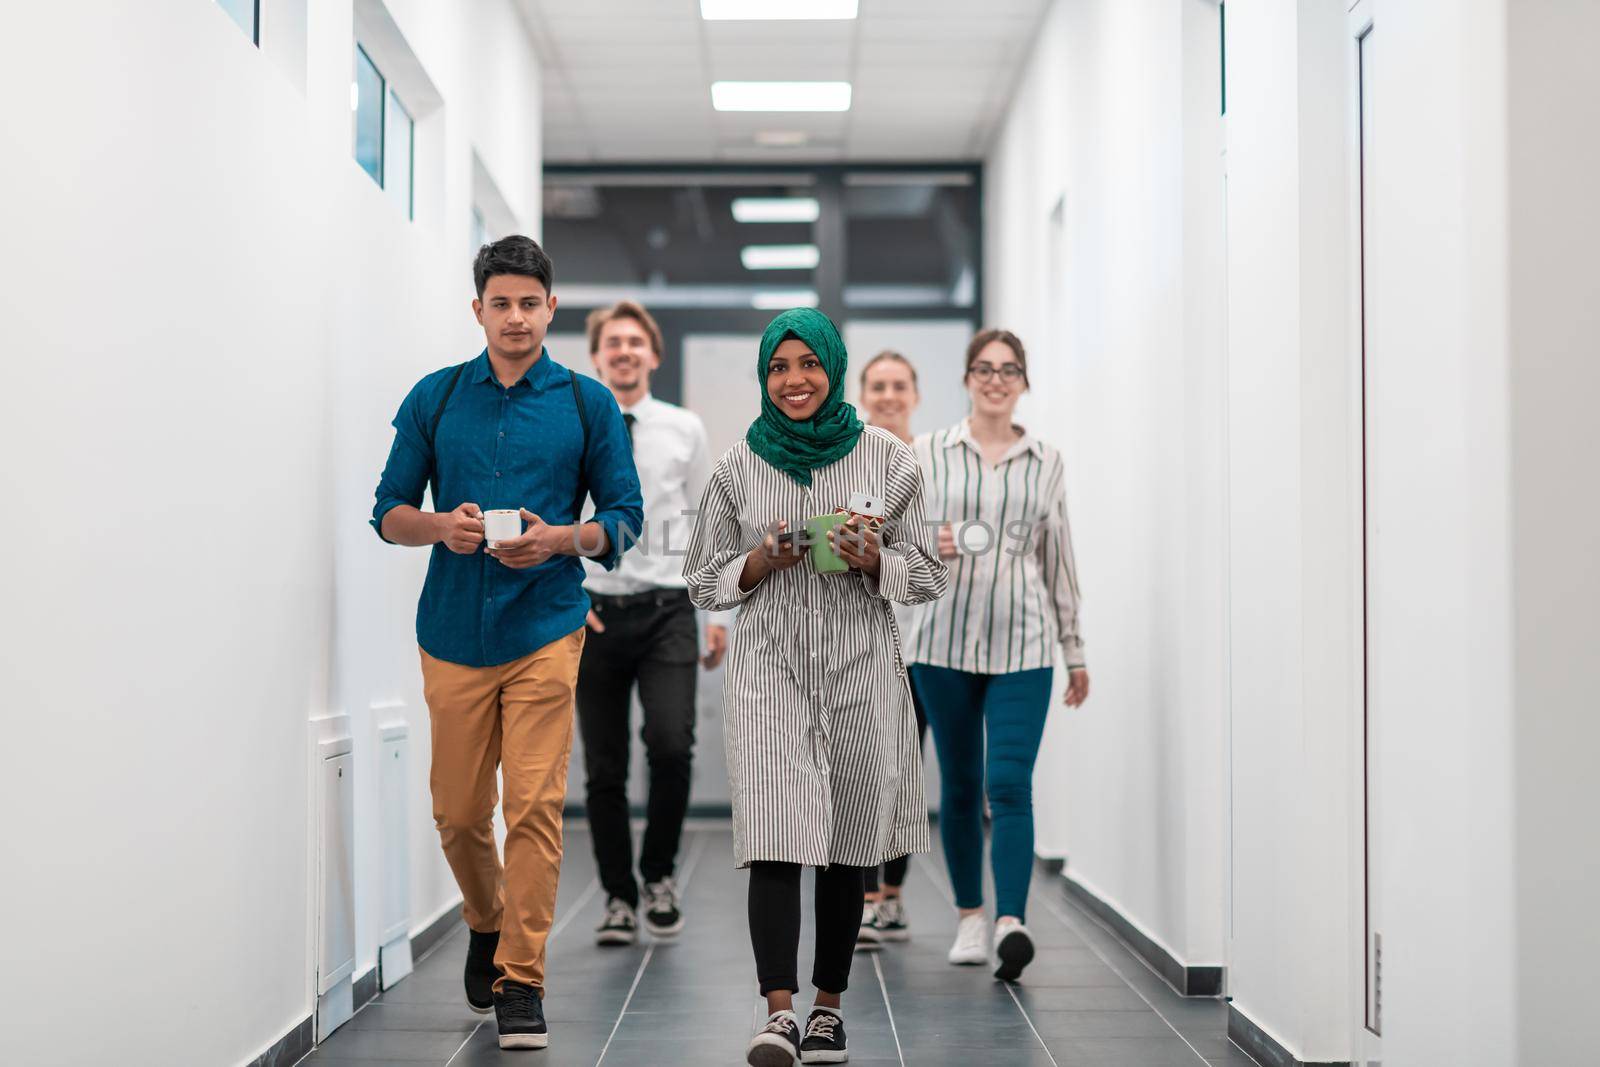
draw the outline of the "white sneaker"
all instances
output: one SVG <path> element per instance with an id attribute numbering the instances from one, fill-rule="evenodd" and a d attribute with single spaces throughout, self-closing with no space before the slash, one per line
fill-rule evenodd
<path id="1" fill-rule="evenodd" d="M 987 920 L 980 911 L 961 918 L 955 940 L 948 954 L 949 963 L 957 965 L 981 965 L 988 962 L 988 951 L 986 940 Z"/>
<path id="2" fill-rule="evenodd" d="M 863 916 L 858 931 L 858 935 L 855 945 L 856 951 L 873 951 L 882 947 L 882 937 L 877 925 L 876 914 L 876 908 L 872 902 L 868 902 L 864 904 Z"/>
<path id="3" fill-rule="evenodd" d="M 910 936 L 906 912 L 899 897 L 886 897 L 876 905 L 876 925 L 883 942 L 898 942 L 908 940 Z"/>
<path id="4" fill-rule="evenodd" d="M 1023 970 L 1034 957 L 1035 951 L 1031 935 L 1025 926 L 1015 918 L 1008 917 L 997 922 L 995 929 L 995 942 L 998 965 L 993 975 L 1000 980 L 1014 982 L 1019 978 Z"/>

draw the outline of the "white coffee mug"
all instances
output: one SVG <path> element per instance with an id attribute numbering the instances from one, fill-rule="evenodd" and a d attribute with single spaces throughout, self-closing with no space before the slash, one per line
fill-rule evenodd
<path id="1" fill-rule="evenodd" d="M 499 542 L 519 537 L 524 532 L 520 511 L 516 509 L 488 510 L 483 513 L 486 541 L 490 547 L 498 547 Z"/>

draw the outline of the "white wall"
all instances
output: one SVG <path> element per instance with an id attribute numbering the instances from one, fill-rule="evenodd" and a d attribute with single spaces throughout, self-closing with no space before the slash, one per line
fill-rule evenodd
<path id="1" fill-rule="evenodd" d="M 375 703 L 401 702 L 411 729 L 411 906 L 418 927 L 456 896 L 428 817 L 426 712 L 421 705 L 412 620 L 425 555 L 384 548 L 364 525 L 395 407 L 416 376 L 481 348 L 469 310 L 470 155 L 476 148 L 530 228 L 538 223 L 538 69 L 508 0 L 390 8 L 445 103 L 418 123 L 417 221 L 410 224 L 350 157 L 351 0 L 264 1 L 265 56 L 206 0 L 99 1 L 12 10 L 0 42 L 0 141 L 6 144 L 0 210 L 8 250 L 0 275 L 5 496 L 39 516 L 38 526 L 5 525 L 10 571 L 3 644 L 7 743 L 0 747 L 0 782 L 10 811 L 39 814 L 12 820 L 3 910 L 13 917 L 0 991 L 13 1021 L 0 1036 L 7 1062 L 58 1062 L 73 1000 L 57 995 L 91 981 L 114 991 L 71 1045 L 74 1061 L 148 1062 L 180 1032 L 192 1063 L 246 1062 L 311 1012 L 308 717 L 348 711 L 357 743 L 357 973 L 374 964 L 378 902 Z M 274 24 L 304 35 L 300 62 L 284 62 Z"/>
<path id="2" fill-rule="evenodd" d="M 1600 872 L 1600 839 L 1579 827 L 1595 803 L 1592 677 L 1600 508 L 1582 486 L 1596 459 L 1597 214 L 1589 204 L 1600 77 L 1583 53 L 1600 13 L 1582 5 L 1418 2 L 1375 4 L 1368 150 L 1364 525 L 1354 23 L 1343 0 L 1229 3 L 1225 294 L 1206 286 L 1218 245 L 1203 96 L 1206 4 L 1056 3 L 988 161 L 990 318 L 1046 342 L 1031 408 L 1050 412 L 1069 459 L 1095 697 L 1082 713 L 1059 713 L 1048 732 L 1038 788 L 1040 844 L 1187 963 L 1227 961 L 1233 1004 L 1304 1060 L 1483 1064 L 1584 1062 L 1581 963 L 1596 950 L 1590 888 Z M 1385 944 L 1383 1040 L 1363 1030 L 1366 848 L 1372 848 L 1372 911 Z M 1368 686 L 1373 753 L 1363 768 L 1363 692 Z"/>
<path id="3" fill-rule="evenodd" d="M 1356 812 L 1359 635 L 1354 610 L 1360 590 L 1359 420 L 1355 413 L 1356 370 L 1349 334 L 1349 160 L 1343 96 L 1344 6 L 1312 0 L 1297 6 L 1267 3 L 1229 5 L 1227 151 L 1230 655 L 1231 883 L 1230 989 L 1235 1006 L 1304 1060 L 1346 1059 L 1352 996 L 1352 856 L 1350 828 Z"/>
<path id="4" fill-rule="evenodd" d="M 1222 963 L 1224 910 L 1222 501 L 1221 497 L 1222 209 L 1216 6 L 1203 0 L 1084 1 L 1053 5 L 986 166 L 988 321 L 1015 330 L 1030 348 L 1031 392 L 1021 417 L 1065 452 L 1093 696 L 1081 711 L 1053 707 L 1035 780 L 1039 852 L 1068 857 L 1068 873 L 1087 884 L 1188 965 Z"/>
<path id="5" fill-rule="evenodd" d="M 1511 567 L 1516 601 L 1512 623 L 1514 724 L 1517 1062 L 1577 1064 L 1594 1058 L 1593 1039 L 1578 1022 L 1594 1010 L 1586 979 L 1589 961 L 1600 955 L 1600 927 L 1594 920 L 1594 886 L 1600 883 L 1600 838 L 1589 817 L 1600 808 L 1594 755 L 1600 751 L 1600 719 L 1596 715 L 1594 650 L 1600 643 L 1600 561 L 1600 506 L 1592 473 L 1600 460 L 1600 425 L 1593 404 L 1600 391 L 1600 274 L 1594 262 L 1600 236 L 1592 179 L 1600 166 L 1600 74 L 1588 45 L 1600 36 L 1600 5 L 1543 0 L 1510 5 L 1504 17 L 1473 29 L 1474 45 L 1490 32 L 1503 32 L 1507 43 L 1509 199 L 1508 254 L 1509 453 L 1512 469 L 1510 522 L 1492 528 L 1512 541 Z M 1481 256 L 1473 256 L 1475 288 L 1487 281 Z M 1482 153 L 1482 135 L 1469 135 L 1469 148 Z M 1499 933 L 1490 944 L 1503 954 L 1506 937 Z M 1481 403 L 1495 397 L 1487 387 L 1473 398 Z M 1481 746 L 1504 738 L 1503 724 Z M 1504 837 L 1504 814 L 1490 826 Z"/>

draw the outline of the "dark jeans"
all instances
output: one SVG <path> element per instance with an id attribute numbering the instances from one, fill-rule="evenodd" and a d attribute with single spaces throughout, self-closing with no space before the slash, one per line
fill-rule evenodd
<path id="1" fill-rule="evenodd" d="M 904 856 L 885 862 L 882 866 L 882 885 L 897 888 L 903 886 L 908 872 L 910 856 Z M 912 691 L 913 704 L 918 728 L 919 752 L 925 741 L 927 729 L 927 719 L 921 698 L 913 686 Z M 870 867 L 866 869 L 865 892 L 878 892 L 880 888 L 878 867 Z"/>
<path id="2" fill-rule="evenodd" d="M 673 874 L 690 793 L 695 721 L 698 642 L 695 612 L 686 592 L 667 589 L 624 597 L 590 596 L 605 632 L 589 632 L 582 656 L 576 694 L 577 716 L 584 745 L 587 811 L 600 878 L 606 893 L 637 908 L 640 890 L 633 874 L 628 795 L 631 696 L 636 682 L 643 709 L 642 733 L 649 769 L 647 824 L 641 850 L 639 872 L 647 883 Z"/>
<path id="3" fill-rule="evenodd" d="M 751 863 L 748 897 L 748 917 L 761 995 L 782 990 L 798 992 L 797 961 L 801 923 L 800 864 L 758 861 Z M 864 868 L 835 864 L 816 870 L 815 905 L 815 937 L 813 985 L 824 993 L 843 993 L 847 987 L 862 910 Z"/>

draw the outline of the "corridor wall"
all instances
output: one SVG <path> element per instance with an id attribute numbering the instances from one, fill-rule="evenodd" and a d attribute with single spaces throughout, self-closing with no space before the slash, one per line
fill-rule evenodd
<path id="1" fill-rule="evenodd" d="M 1053 4 L 986 164 L 988 321 L 1015 330 L 1030 348 L 1030 391 L 1021 418 L 1066 455 L 1068 502 L 1083 594 L 1083 624 L 1094 693 L 1082 710 L 1062 708 L 1060 677 L 1035 777 L 1039 853 L 1067 857 L 1066 873 L 1105 900 L 1185 966 L 1217 966 L 1223 961 L 1225 864 L 1223 522 L 1223 227 L 1218 10 L 1208 0 L 1105 0 Z"/>
<path id="2" fill-rule="evenodd" d="M 1598 638 L 1600 504 L 1580 486 L 1600 452 L 1590 401 L 1597 391 L 1600 217 L 1581 182 L 1595 171 L 1600 78 L 1581 50 L 1600 30 L 1600 8 L 1559 3 L 1232 0 L 1227 6 L 1227 111 L 1216 136 L 1199 108 L 1208 3 L 1083 3 L 1054 3 L 988 161 L 990 319 L 1023 333 L 1040 365 L 1026 416 L 1066 450 L 1094 696 L 1081 712 L 1053 709 L 1036 785 L 1041 850 L 1185 964 L 1224 963 L 1233 1013 L 1302 1062 L 1495 1064 L 1585 1062 L 1579 965 L 1596 947 L 1587 889 L 1600 871 L 1600 838 L 1576 828 L 1596 801 L 1590 754 L 1600 741 L 1585 663 Z M 1355 41 L 1369 18 L 1364 202 Z M 1381 1019 L 1368 1007 L 1370 934 L 1383 937 Z"/>
<path id="3" fill-rule="evenodd" d="M 247 1063 L 312 1012 L 309 718 L 347 712 L 356 752 L 356 974 L 374 966 L 379 908 L 376 752 L 380 720 L 409 724 L 410 904 L 415 928 L 452 906 L 455 891 L 428 818 L 428 743 L 411 625 L 425 554 L 383 547 L 365 524 L 394 409 L 422 372 L 473 355 L 483 344 L 469 311 L 473 154 L 528 231 L 539 221 L 539 67 L 511 0 L 438 5 L 407 0 L 262 0 L 260 49 L 208 0 L 91 1 L 9 7 L 0 37 L 0 232 L 0 344 L 8 372 L 0 400 L 8 587 L 4 612 L 5 742 L 0 745 L 0 783 L 11 818 L 0 899 L 12 920 L 0 982 L 0 1061 L 152 1063 L 181 1039 L 189 1063 Z M 415 222 L 351 158 L 351 81 L 354 24 L 381 13 L 438 99 L 416 116 Z M 83 989 L 96 989 L 93 1026 L 78 1019 Z"/>

